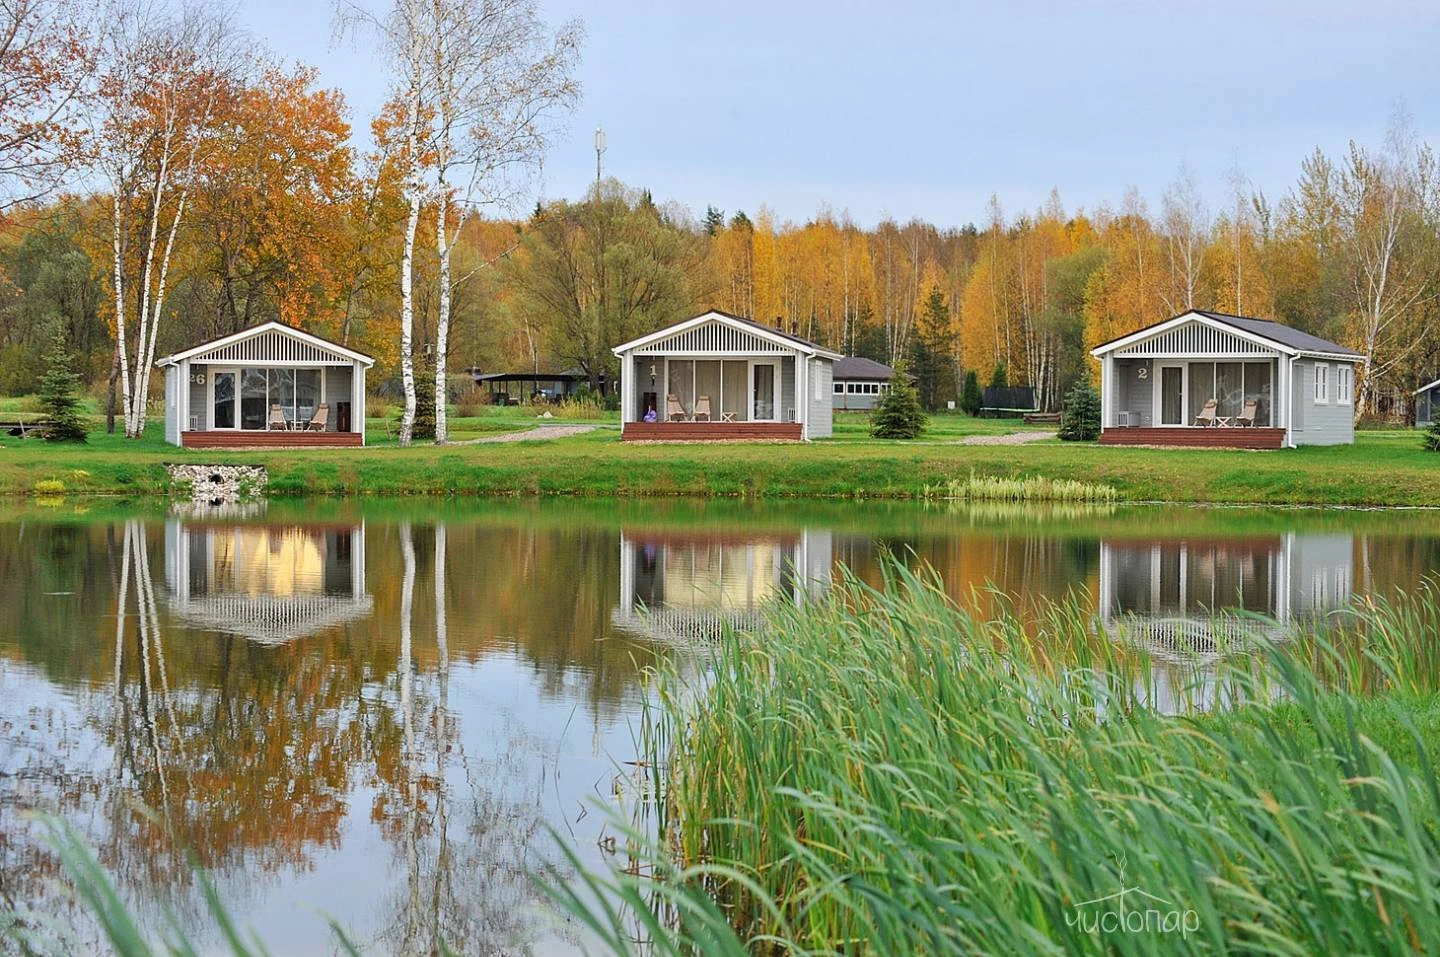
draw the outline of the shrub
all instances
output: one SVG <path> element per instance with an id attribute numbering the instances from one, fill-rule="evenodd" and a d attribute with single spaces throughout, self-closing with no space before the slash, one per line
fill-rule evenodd
<path id="1" fill-rule="evenodd" d="M 1424 449 L 1434 452 L 1440 452 L 1440 419 L 1430 425 L 1423 436 Z"/>
<path id="2" fill-rule="evenodd" d="M 384 418 L 390 414 L 390 402 L 384 397 L 377 395 L 367 395 L 365 402 L 365 413 L 367 418 Z"/>
<path id="3" fill-rule="evenodd" d="M 40 401 L 48 420 L 44 432 L 44 438 L 50 441 L 86 442 L 87 429 L 78 394 L 81 384 L 79 377 L 73 370 L 74 362 L 65 345 L 63 337 L 57 333 L 46 355 L 47 368 L 40 381 Z"/>
<path id="4" fill-rule="evenodd" d="M 900 367 L 892 378 L 890 390 L 882 396 L 872 416 L 871 425 L 871 435 L 877 438 L 912 439 L 919 437 L 925 429 L 927 418 L 920 404 L 916 389 L 904 369 Z"/>
<path id="5" fill-rule="evenodd" d="M 1087 381 L 1082 380 L 1076 384 L 1066 396 L 1063 405 L 1059 435 L 1062 440 L 1073 441 L 1091 441 L 1097 439 L 1101 430 L 1101 401 L 1097 390 Z"/>
<path id="6" fill-rule="evenodd" d="M 978 415 L 983 405 L 983 395 L 978 382 L 978 376 L 975 370 L 971 369 L 966 372 L 960 403 L 961 408 L 969 415 L 973 417 Z"/>

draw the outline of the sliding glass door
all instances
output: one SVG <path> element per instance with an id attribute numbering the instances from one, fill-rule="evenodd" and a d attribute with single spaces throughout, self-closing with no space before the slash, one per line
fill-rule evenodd
<path id="1" fill-rule="evenodd" d="M 210 430 L 232 430 L 236 428 L 237 370 L 211 370 L 211 413 Z"/>

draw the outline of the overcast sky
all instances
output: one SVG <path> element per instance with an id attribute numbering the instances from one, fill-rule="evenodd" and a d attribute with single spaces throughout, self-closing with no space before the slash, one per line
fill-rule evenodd
<path id="1" fill-rule="evenodd" d="M 1183 162 L 1190 164 L 1213 205 L 1222 203 L 1227 170 L 1238 165 L 1255 186 L 1277 195 L 1294 182 L 1300 160 L 1316 146 L 1338 154 L 1352 138 L 1378 146 L 1395 105 L 1403 104 L 1422 138 L 1440 144 L 1440 2 L 1280 2 L 908 3 L 768 0 L 650 3 L 635 0 L 540 0 L 546 20 L 584 19 L 583 101 L 549 154 L 540 186 L 547 197 L 579 197 L 594 178 L 593 130 L 603 124 L 608 138 L 605 173 L 701 212 L 710 203 L 730 213 L 766 204 L 782 219 L 805 220 L 824 204 L 869 226 L 888 214 L 902 221 L 916 215 L 946 227 L 984 221 L 989 195 L 996 192 L 1007 214 L 1038 207 L 1056 186 L 1068 208 L 1118 205 L 1128 186 L 1137 186 L 1154 207 Z M 344 90 L 360 136 L 389 88 L 384 64 L 366 43 L 334 45 L 328 0 L 246 0 L 240 9 L 249 29 L 279 55 L 319 66 L 324 84 Z"/>

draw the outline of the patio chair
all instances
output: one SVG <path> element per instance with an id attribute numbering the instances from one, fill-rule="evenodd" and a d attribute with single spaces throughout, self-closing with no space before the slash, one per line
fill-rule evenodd
<path id="1" fill-rule="evenodd" d="M 329 406 L 325 402 L 317 406 L 316 411 L 306 427 L 305 431 L 321 432 L 325 432 L 328 422 L 328 416 Z"/>
<path id="2" fill-rule="evenodd" d="M 694 421 L 701 421 L 702 415 L 705 422 L 712 421 L 711 410 L 711 398 L 707 395 L 698 396 L 692 419 Z"/>
<path id="3" fill-rule="evenodd" d="M 279 404 L 273 404 L 271 408 L 268 424 L 268 430 L 289 430 L 291 426 L 289 422 L 286 418 Z"/>
<path id="4" fill-rule="evenodd" d="M 673 422 L 680 421 L 678 422 L 691 421 L 680 402 L 677 396 L 668 393 L 666 401 L 667 405 L 666 421 Z"/>
<path id="5" fill-rule="evenodd" d="M 1201 412 L 1197 414 L 1194 420 L 1194 425 L 1199 426 L 1212 427 L 1218 425 L 1218 417 L 1217 413 L 1218 403 L 1217 399 L 1211 398 L 1205 404 Z"/>
<path id="6" fill-rule="evenodd" d="M 1255 400 L 1246 400 L 1243 411 L 1236 419 L 1236 425 L 1240 427 L 1254 427 L 1258 412 L 1258 402 Z"/>

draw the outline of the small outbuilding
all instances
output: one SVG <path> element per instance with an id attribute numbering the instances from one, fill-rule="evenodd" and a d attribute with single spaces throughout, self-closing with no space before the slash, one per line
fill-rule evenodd
<path id="1" fill-rule="evenodd" d="M 621 370 L 622 437 L 626 440 L 785 439 L 798 440 L 829 436 L 832 432 L 832 369 L 840 354 L 790 333 L 717 310 L 710 310 L 614 348 Z"/>
<path id="2" fill-rule="evenodd" d="M 878 404 L 881 396 L 888 392 L 895 372 L 892 367 L 868 358 L 847 356 L 836 360 L 833 365 L 833 408 L 837 410 L 873 410 Z"/>
<path id="3" fill-rule="evenodd" d="M 1436 414 L 1440 411 L 1440 378 L 1412 393 L 1415 415 L 1415 423 L 1417 427 L 1428 428 L 1434 423 Z"/>
<path id="4" fill-rule="evenodd" d="M 158 359 L 157 366 L 165 370 L 165 436 L 168 443 L 185 447 L 312 446 L 363 446 L 365 431 L 365 373 L 375 360 L 368 356 L 325 339 L 277 322 L 268 322 Z"/>
<path id="5" fill-rule="evenodd" d="M 1354 395 L 1356 368 L 1364 356 L 1340 345 L 1272 321 L 1195 309 L 1095 347 L 1091 354 L 1101 362 L 1102 444 L 1175 445 L 1272 449 L 1310 445 L 1348 444 L 1354 441 Z"/>

